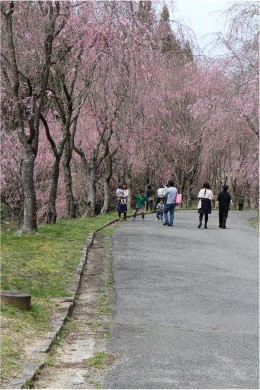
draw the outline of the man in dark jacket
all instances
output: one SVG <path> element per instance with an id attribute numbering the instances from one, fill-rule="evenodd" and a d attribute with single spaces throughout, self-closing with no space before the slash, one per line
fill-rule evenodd
<path id="1" fill-rule="evenodd" d="M 243 210 L 244 202 L 244 196 L 242 194 L 238 197 L 238 201 L 239 211 L 242 211 Z"/>
<path id="2" fill-rule="evenodd" d="M 226 220 L 228 216 L 228 212 L 230 208 L 231 198 L 230 194 L 228 191 L 228 186 L 226 185 L 223 186 L 223 191 L 218 194 L 217 200 L 219 204 L 219 227 L 223 229 L 226 229 Z"/>

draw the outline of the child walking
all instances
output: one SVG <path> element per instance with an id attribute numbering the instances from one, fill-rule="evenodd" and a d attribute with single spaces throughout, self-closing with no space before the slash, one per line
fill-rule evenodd
<path id="1" fill-rule="evenodd" d="M 159 222 L 162 222 L 163 220 L 163 216 L 164 202 L 162 198 L 157 204 L 156 207 L 156 216 Z"/>
<path id="2" fill-rule="evenodd" d="M 144 195 L 144 191 L 141 189 L 139 192 L 139 194 L 135 196 L 136 204 L 134 215 L 132 219 L 132 221 L 135 221 L 137 213 L 140 209 L 141 212 L 143 222 L 144 220 L 144 212 L 145 202 L 149 203 L 150 205 L 150 202 L 146 195 Z"/>

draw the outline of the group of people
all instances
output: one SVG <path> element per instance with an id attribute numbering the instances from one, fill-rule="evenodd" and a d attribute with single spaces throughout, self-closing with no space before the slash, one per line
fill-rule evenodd
<path id="1" fill-rule="evenodd" d="M 203 219 L 204 216 L 204 228 L 207 229 L 208 215 L 211 214 L 212 206 L 211 206 L 213 198 L 213 192 L 211 191 L 209 183 L 205 182 L 202 189 L 199 192 L 198 196 L 199 202 L 198 204 L 199 222 L 198 228 L 201 228 Z M 225 183 L 222 190 L 218 195 L 217 199 L 219 211 L 219 228 L 226 229 L 226 221 L 228 216 L 229 208 L 230 210 L 231 196 L 228 191 L 228 187 Z"/>
<path id="2" fill-rule="evenodd" d="M 176 202 L 177 190 L 174 186 L 174 181 L 170 179 L 167 186 L 160 185 L 157 194 L 157 203 L 156 207 L 157 213 L 157 218 L 162 221 L 164 215 L 164 226 L 173 226 L 174 216 L 174 210 Z M 148 185 L 146 193 L 143 189 L 140 189 L 139 193 L 134 197 L 136 202 L 134 214 L 132 220 L 135 221 L 138 212 L 140 212 L 142 220 L 144 221 L 145 215 L 145 207 L 147 211 L 149 206 L 152 211 L 153 207 L 154 192 L 151 185 Z M 116 203 L 119 219 L 123 213 L 125 219 L 126 221 L 127 207 L 127 202 L 128 192 L 126 185 L 122 183 L 116 191 L 117 203 Z"/>
<path id="3" fill-rule="evenodd" d="M 160 222 L 164 221 L 163 226 L 173 226 L 174 220 L 174 213 L 178 192 L 173 180 L 169 180 L 167 186 L 160 185 L 157 191 L 156 205 L 154 209 L 156 212 L 156 217 Z M 210 188 L 209 182 L 205 182 L 202 189 L 198 192 L 198 203 L 199 223 L 198 228 L 201 228 L 204 219 L 204 228 L 207 229 L 208 219 L 210 213 L 211 215 L 212 207 L 213 193 Z M 141 212 L 142 221 L 144 221 L 145 215 L 145 211 L 149 206 L 152 211 L 154 195 L 151 185 L 149 185 L 146 192 L 141 189 L 135 197 L 136 204 L 134 214 L 132 220 L 135 221 L 138 211 Z M 228 187 L 225 183 L 221 192 L 218 193 L 217 199 L 219 211 L 219 228 L 226 229 L 226 223 L 231 202 L 231 196 L 228 191 Z M 126 220 L 128 191 L 126 185 L 124 184 L 119 186 L 116 191 L 118 216 L 124 215 L 124 219 Z"/>
<path id="4" fill-rule="evenodd" d="M 147 191 L 145 192 L 141 189 L 138 194 L 136 194 L 134 198 L 135 198 L 136 204 L 134 213 L 133 218 L 134 221 L 139 210 L 141 212 L 142 220 L 144 220 L 145 209 L 145 207 L 148 212 L 148 206 L 152 207 L 153 203 L 153 191 L 151 185 L 148 185 Z M 124 220 L 126 220 L 127 208 L 127 204 L 128 192 L 126 184 L 121 184 L 123 185 L 119 185 L 118 189 L 116 191 L 116 199 L 117 197 L 116 205 L 119 219 L 123 213 L 124 217 Z"/>

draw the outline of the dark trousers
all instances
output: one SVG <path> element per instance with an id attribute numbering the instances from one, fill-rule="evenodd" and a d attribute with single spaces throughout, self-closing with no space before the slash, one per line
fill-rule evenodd
<path id="1" fill-rule="evenodd" d="M 226 227 L 226 222 L 228 215 L 228 209 L 225 209 L 219 208 L 219 227 Z"/>
<path id="2" fill-rule="evenodd" d="M 163 210 L 161 210 L 157 211 L 157 215 L 156 213 L 157 219 L 162 221 L 163 219 Z"/>
<path id="3" fill-rule="evenodd" d="M 243 204 L 239 204 L 238 207 L 239 205 L 239 211 L 242 211 L 243 209 Z"/>
<path id="4" fill-rule="evenodd" d="M 203 214 L 201 214 L 200 212 L 199 217 L 199 221 L 201 225 L 203 218 Z M 207 226 L 208 218 L 208 214 L 204 214 L 205 215 L 204 219 L 205 217 L 205 226 Z"/>
<path id="5" fill-rule="evenodd" d="M 124 201 L 123 203 L 120 199 L 117 201 L 117 205 L 118 217 L 121 218 L 121 214 L 125 215 L 124 216 L 124 220 L 126 220 L 127 209 L 127 205 Z"/>
<path id="6" fill-rule="evenodd" d="M 153 211 L 153 199 L 151 198 L 149 198 L 150 201 L 150 205 L 147 201 L 146 204 L 146 211 Z"/>
<path id="7" fill-rule="evenodd" d="M 121 213 L 122 212 L 118 211 L 118 217 L 121 218 Z M 124 214 L 124 220 L 126 220 L 126 212 L 122 213 Z"/>

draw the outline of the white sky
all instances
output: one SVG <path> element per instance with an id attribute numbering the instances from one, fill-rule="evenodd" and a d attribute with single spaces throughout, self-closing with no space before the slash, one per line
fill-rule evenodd
<path id="1" fill-rule="evenodd" d="M 174 10 L 174 16 L 187 25 L 194 31 L 198 43 L 201 48 L 205 48 L 208 43 L 214 39 L 210 36 L 205 36 L 208 34 L 221 31 L 224 32 L 225 16 L 220 12 L 230 7 L 235 2 L 242 1 L 240 0 L 234 0 L 236 1 L 228 0 L 175 0 L 175 2 L 177 9 Z"/>

